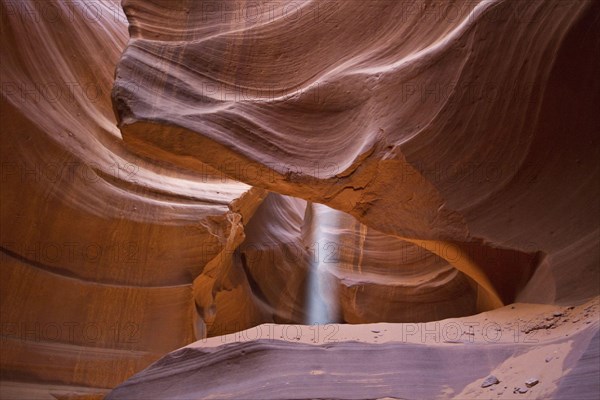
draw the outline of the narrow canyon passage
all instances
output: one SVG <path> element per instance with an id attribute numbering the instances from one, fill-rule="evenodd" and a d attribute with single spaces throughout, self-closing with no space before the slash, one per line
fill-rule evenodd
<path id="1" fill-rule="evenodd" d="M 1 399 L 385 399 L 512 399 L 516 398 L 597 399 L 600 395 L 600 245 L 600 113 L 600 2 L 593 0 L 409 0 L 268 0 L 1 0 L 1 61 L 0 392 Z"/>

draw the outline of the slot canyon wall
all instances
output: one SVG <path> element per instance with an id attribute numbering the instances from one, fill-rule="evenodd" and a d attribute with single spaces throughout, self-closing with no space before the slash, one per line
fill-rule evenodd
<path id="1" fill-rule="evenodd" d="M 486 398 L 478 381 L 490 371 L 511 384 L 540 365 L 540 385 L 527 389 L 522 398 L 596 398 L 599 394 L 598 296 L 600 292 L 600 145 L 600 3 L 593 0 L 398 1 L 394 0 L 252 1 L 132 0 L 2 0 L 1 67 L 1 361 L 1 398 L 181 398 Z M 481 327 L 454 340 L 430 343 L 414 332 L 440 322 Z M 520 335 L 540 333 L 534 341 L 519 342 L 510 334 L 493 343 L 476 341 L 486 334 L 485 321 L 496 321 L 505 331 L 511 323 L 534 324 Z M 330 333 L 316 337 L 310 303 L 320 296 L 330 315 Z M 496 398 L 521 396 L 498 386 Z M 466 360 L 462 372 L 453 367 L 458 356 Z M 274 335 L 281 326 L 299 333 Z M 321 282 L 313 283 L 315 270 L 321 270 Z"/>

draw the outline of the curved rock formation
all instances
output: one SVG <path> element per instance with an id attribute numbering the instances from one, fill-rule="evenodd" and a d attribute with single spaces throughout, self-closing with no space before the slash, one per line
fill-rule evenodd
<path id="1" fill-rule="evenodd" d="M 256 1 L 130 0 L 116 1 L 1 0 L 1 238 L 0 314 L 2 346 L 0 392 L 2 398 L 100 398 L 137 372 L 108 398 L 468 398 L 521 396 L 578 399 L 598 397 L 599 210 L 600 3 L 592 0 L 374 1 Z M 480 382 L 492 373 L 501 383 L 484 389 Z M 522 377 L 532 373 L 541 383 L 527 388 Z M 454 368 L 458 355 L 467 360 L 462 371 Z"/>
<path id="2" fill-rule="evenodd" d="M 570 39 L 594 23 L 595 5 L 587 0 L 564 3 L 494 1 L 440 4 L 423 2 L 422 7 L 408 8 L 406 2 L 380 1 L 362 4 L 325 2 L 337 10 L 332 14 L 314 12 L 315 2 L 305 2 L 294 21 L 281 9 L 281 19 L 258 14 L 254 23 L 223 22 L 225 11 L 209 11 L 190 2 L 158 2 L 149 7 L 143 2 L 130 0 L 123 5 L 130 18 L 131 40 L 118 65 L 113 97 L 124 139 L 136 151 L 147 156 L 166 151 L 170 160 L 192 170 L 197 159 L 239 180 L 274 191 L 325 204 L 349 213 L 373 228 L 436 249 L 450 248 L 461 260 L 452 264 L 480 284 L 480 309 L 488 309 L 515 300 L 515 293 L 507 294 L 490 271 L 498 268 L 472 258 L 470 249 L 489 246 L 482 238 L 515 250 L 559 251 L 560 246 L 587 237 L 584 247 L 590 248 L 598 226 L 586 224 L 575 237 L 539 241 L 516 227 L 505 233 L 496 227 L 547 198 L 557 173 L 538 158 L 555 138 L 567 138 L 568 124 L 549 123 L 556 115 L 555 96 L 578 87 L 577 82 L 554 84 L 569 67 L 589 89 L 584 108 L 597 103 L 598 80 L 592 75 L 598 59 L 590 59 L 597 48 L 597 37 Z M 573 169 L 582 182 L 598 176 L 597 147 L 583 144 L 592 138 L 597 121 L 578 118 L 578 143 L 560 143 L 582 158 L 589 168 Z M 597 205 L 587 203 L 576 216 L 569 214 L 570 221 L 598 214 Z M 580 199 L 597 196 L 597 189 L 589 184 L 573 195 Z M 518 281 L 528 280 L 532 268 L 527 261 L 510 272 L 523 274 Z M 556 202 L 552 206 L 572 210 L 571 201 Z M 523 189 L 535 175 L 537 180 L 533 191 Z M 435 28 L 426 22 L 434 6 Z M 576 55 L 564 54 L 575 47 L 587 46 Z M 357 17 L 368 31 L 355 29 Z M 552 165 L 570 165 L 556 158 Z"/>
<path id="3" fill-rule="evenodd" d="M 2 282 L 2 381 L 12 389 L 27 388 L 16 397 L 29 398 L 31 383 L 54 382 L 54 394 L 75 387 L 89 387 L 100 393 L 113 387 L 163 354 L 204 336 L 195 336 L 194 328 L 197 315 L 193 300 L 192 282 L 224 247 L 233 218 L 248 220 L 264 195 L 264 191 L 226 178 L 208 167 L 203 174 L 195 174 L 164 164 L 151 163 L 130 153 L 123 146 L 109 100 L 115 66 L 126 41 L 126 21 L 118 4 L 111 2 L 86 3 L 10 2 L 2 3 L 2 201 L 1 210 Z M 165 322 L 169 330 L 157 329 Z"/>
<path id="4" fill-rule="evenodd" d="M 598 303 L 594 302 L 574 309 L 522 304 L 467 318 L 445 320 L 424 324 L 329 325 L 320 328 L 290 325 L 261 325 L 246 331 L 194 343 L 168 355 L 111 392 L 107 399 L 145 399 L 149 397 L 177 399 L 202 398 L 232 399 L 249 398 L 280 399 L 331 398 L 356 399 L 454 398 L 459 399 L 478 399 L 491 398 L 508 399 L 523 398 L 594 399 L 600 389 L 593 363 L 599 358 L 597 316 L 590 315 L 598 312 Z M 574 330 L 568 318 L 582 318 L 593 327 Z M 491 373 L 500 382 L 490 387 L 482 387 L 483 380 Z M 530 376 L 540 382 L 532 388 L 525 383 Z M 526 390 L 527 397 L 517 393 L 516 389 Z M 546 325 L 553 326 L 549 331 L 538 327 Z"/>

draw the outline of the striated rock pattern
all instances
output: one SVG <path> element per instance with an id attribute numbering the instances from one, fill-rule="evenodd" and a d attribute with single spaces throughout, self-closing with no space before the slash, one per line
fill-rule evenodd
<path id="1" fill-rule="evenodd" d="M 0 397 L 10 399 L 102 398 L 121 399 L 261 398 L 599 398 L 599 205 L 600 3 L 593 0 L 411 0 L 205 1 L 183 0 L 1 0 L 1 142 Z M 327 315 L 327 325 L 316 325 L 315 306 Z M 481 383 L 492 374 L 501 382 L 484 388 Z M 530 376 L 540 382 L 528 388 Z"/>
<path id="2" fill-rule="evenodd" d="M 192 171 L 199 160 L 234 178 L 273 191 L 321 203 L 351 214 L 367 226 L 418 243 L 443 257 L 479 284 L 479 309 L 489 309 L 516 299 L 491 271 L 498 270 L 497 256 L 474 257 L 472 253 L 495 254 L 497 248 L 555 255 L 554 276 L 570 262 L 559 255 L 569 246 L 577 247 L 579 269 L 589 271 L 598 259 L 597 244 L 598 225 L 587 216 L 598 215 L 597 195 L 598 151 L 595 134 L 599 123 L 592 106 L 598 103 L 598 64 L 597 5 L 592 1 L 549 1 L 419 2 L 415 9 L 397 1 L 303 3 L 293 18 L 281 10 L 252 19 L 187 1 L 148 3 L 131 0 L 124 2 L 131 38 L 117 67 L 113 98 L 123 137 L 130 148 L 149 157 L 166 151 L 171 161 Z M 516 274 L 521 289 L 543 257 L 529 261 L 525 254 L 512 254 L 502 277 Z M 548 217 L 539 204 L 549 204 L 556 216 Z M 579 101 L 562 104 L 576 93 Z M 448 252 L 458 253 L 458 261 L 449 259 Z M 557 178 L 567 189 L 556 190 Z M 549 226 L 578 226 L 572 230 Z"/>
<path id="3" fill-rule="evenodd" d="M 347 214 L 325 207 L 320 207 L 295 198 L 270 193 L 261 204 L 245 228 L 246 238 L 233 257 L 242 266 L 253 286 L 255 294 L 263 304 L 271 306 L 272 321 L 280 323 L 307 322 L 306 298 L 316 293 L 306 293 L 309 270 L 319 263 L 326 267 L 325 274 L 330 277 L 331 286 L 325 290 L 332 292 L 332 303 L 340 305 L 334 311 L 335 321 L 354 323 L 377 322 L 427 321 L 476 313 L 477 288 L 475 283 L 438 256 L 416 245 L 376 231 L 358 222 Z"/>
<path id="4" fill-rule="evenodd" d="M 467 318 L 444 320 L 427 324 L 330 325 L 318 328 L 292 325 L 261 325 L 249 330 L 197 342 L 169 354 L 110 393 L 108 399 L 135 399 L 160 398 L 179 399 L 202 398 L 229 399 L 292 399 L 325 398 L 360 399 L 393 398 L 515 399 L 513 387 L 528 388 L 529 398 L 594 399 L 600 389 L 592 359 L 598 360 L 598 316 L 589 317 L 581 329 L 574 330 L 570 322 L 559 320 L 553 323 L 554 329 L 534 330 L 527 334 L 521 331 L 552 315 L 553 306 L 518 304 L 515 308 L 505 308 Z M 593 302 L 565 313 L 568 317 L 581 316 L 593 309 L 598 312 L 598 302 Z M 481 387 L 491 373 L 500 381 L 497 385 Z M 539 383 L 529 389 L 526 383 L 531 373 L 536 375 Z"/>
<path id="5" fill-rule="evenodd" d="M 1 143 L 2 173 L 1 231 L 2 263 L 0 284 L 2 335 L 2 388 L 8 387 L 19 399 L 39 396 L 35 384 L 53 383 L 51 389 L 42 387 L 42 392 L 57 394 L 86 386 L 92 394 L 105 392 L 167 352 L 196 340 L 197 316 L 193 298 L 193 281 L 225 247 L 232 228 L 249 219 L 266 192 L 226 178 L 207 167 L 204 174 L 190 173 L 164 163 L 157 164 L 131 154 L 123 145 L 109 100 L 115 65 L 127 41 L 126 22 L 119 5 L 113 2 L 95 2 L 93 7 L 82 2 L 6 2 L 2 3 L 2 139 Z"/>

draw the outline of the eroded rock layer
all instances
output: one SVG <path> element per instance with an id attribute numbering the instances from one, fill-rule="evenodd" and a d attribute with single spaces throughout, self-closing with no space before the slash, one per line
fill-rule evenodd
<path id="1" fill-rule="evenodd" d="M 592 0 L 373 1 L 255 1 L 131 0 L 115 1 L 2 0 L 1 65 L 1 268 L 0 283 L 1 361 L 0 398 L 99 398 L 161 357 L 169 354 L 112 392 L 108 398 L 480 398 L 496 393 L 497 398 L 513 398 L 515 390 L 528 390 L 525 397 L 598 398 L 598 383 L 599 206 L 600 3 Z M 314 303 L 335 323 L 315 326 Z M 527 387 L 521 377 L 536 372 L 540 386 Z M 480 387 L 487 373 L 500 378 L 498 386 Z M 464 371 L 454 368 L 457 356 L 467 360 Z"/>
<path id="2" fill-rule="evenodd" d="M 197 339 L 195 328 L 198 317 L 194 306 L 192 282 L 222 250 L 233 226 L 249 219 L 266 192 L 227 178 L 208 167 L 203 174 L 192 173 L 164 164 L 153 163 L 131 154 L 123 146 L 111 106 L 110 95 L 115 65 L 127 40 L 126 21 L 118 4 L 108 1 L 91 4 L 76 2 L 9 2 L 2 3 L 2 170 L 1 235 L 2 255 L 1 284 L 2 358 L 2 386 L 32 388 L 33 392 L 21 393 L 18 397 L 42 396 L 32 384 L 53 383 L 52 393 L 60 393 L 72 387 L 89 387 L 91 392 L 103 393 L 163 354 Z M 167 322 L 168 330 L 157 328 Z M 256 318 L 251 324 L 265 322 Z"/>
<path id="3" fill-rule="evenodd" d="M 426 324 L 327 325 L 318 327 L 287 325 L 261 325 L 247 331 L 197 342 L 168 355 L 111 392 L 107 399 L 126 399 L 167 398 L 178 399 L 201 398 L 234 399 L 248 398 L 283 399 L 330 398 L 351 399 L 376 399 L 445 398 L 468 399 L 498 398 L 502 399 L 529 398 L 594 399 L 600 389 L 597 370 L 593 364 L 598 358 L 598 299 L 580 307 L 567 309 L 550 306 L 519 304 L 466 318 L 443 320 Z M 492 374 L 498 383 L 483 387 L 483 381 Z M 530 387 L 525 383 L 531 379 L 538 382 Z"/>
<path id="4" fill-rule="evenodd" d="M 269 16 L 257 14 L 255 19 L 235 18 L 235 11 L 209 10 L 193 2 L 146 2 L 129 0 L 124 3 L 132 37 L 118 65 L 113 98 L 124 140 L 137 152 L 155 158 L 159 148 L 173 162 L 192 170 L 197 159 L 239 180 L 277 192 L 328 205 L 352 215 L 369 227 L 436 249 L 450 249 L 459 254 L 459 262 L 448 261 L 479 284 L 479 310 L 512 302 L 518 295 L 497 281 L 498 257 L 473 258 L 470 253 L 479 246 L 527 252 L 541 251 L 533 267 L 525 255 L 512 254 L 504 277 L 517 273 L 521 288 L 547 253 L 556 261 L 544 275 L 560 276 L 569 262 L 560 255 L 570 246 L 579 247 L 578 270 L 596 275 L 598 224 L 588 216 L 597 216 L 598 175 L 597 114 L 593 110 L 598 101 L 598 5 L 592 1 L 548 1 L 419 2 L 413 7 L 399 1 L 347 2 L 304 2 L 293 17 L 278 9 Z M 584 299 L 596 290 L 590 286 L 575 296 Z M 563 300 L 574 297 L 558 292 Z M 561 181 L 566 190 L 555 187 Z"/>

